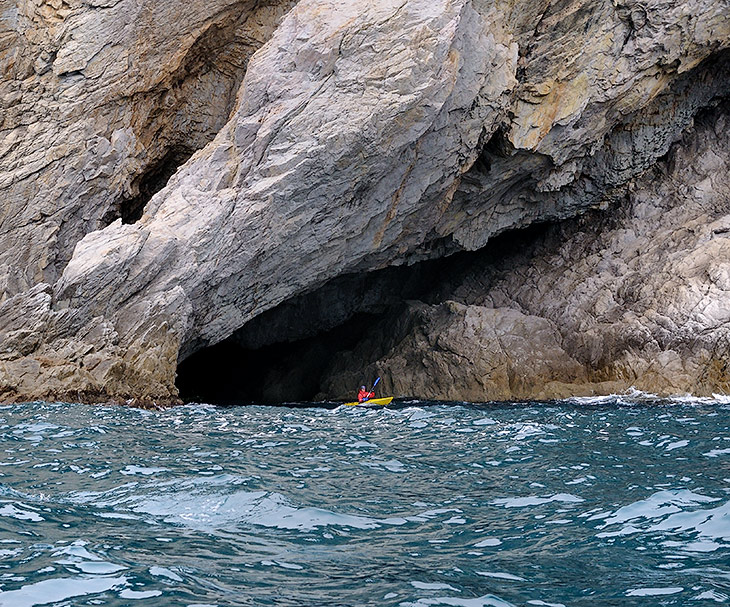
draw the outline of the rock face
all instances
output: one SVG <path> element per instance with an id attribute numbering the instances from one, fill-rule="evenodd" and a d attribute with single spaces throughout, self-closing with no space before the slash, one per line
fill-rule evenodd
<path id="1" fill-rule="evenodd" d="M 175 373 L 179 361 L 234 334 L 243 342 L 254 319 L 294 299 L 316 298 L 352 276 L 484 247 L 495 235 L 539 221 L 568 219 L 598 205 L 642 216 L 639 193 L 654 194 L 650 179 L 638 177 L 666 153 L 699 111 L 728 93 L 730 20 L 723 0 L 629 3 L 570 1 L 560 3 L 465 0 L 245 2 L 190 3 L 113 1 L 87 4 L 22 2 L 0 16 L 0 99 L 4 107 L 0 149 L 0 189 L 7 202 L 0 213 L 0 398 L 50 397 L 176 400 Z M 605 339 L 606 323 L 566 347 L 566 334 L 587 329 L 566 313 L 573 283 L 542 299 L 527 292 L 557 279 L 540 269 L 519 287 L 528 270 L 503 279 L 506 301 L 496 301 L 494 288 L 435 308 L 414 304 L 397 324 L 438 338 L 453 355 L 416 371 L 412 361 L 426 343 L 414 337 L 402 362 L 384 353 L 412 381 L 389 386 L 398 391 L 417 390 L 419 373 L 437 373 L 443 398 L 535 397 L 537 385 L 591 385 L 639 376 L 623 345 L 654 334 L 640 321 L 632 326 L 629 305 L 620 302 L 615 339 Z M 678 384 L 702 391 L 724 388 L 722 373 L 699 382 L 692 349 L 675 347 L 678 364 L 692 367 Z M 329 328 L 371 305 L 359 298 L 354 304 L 312 316 L 309 333 Z M 678 288 L 659 300 L 679 309 L 694 302 Z M 719 340 L 719 316 L 697 319 Z M 637 359 L 648 361 L 668 350 L 647 345 Z M 485 353 L 496 340 L 505 344 L 503 362 Z M 681 315 L 666 314 L 676 325 L 667 333 L 682 342 Z M 720 207 L 728 192 L 710 187 L 707 195 Z M 338 373 L 333 370 L 326 394 L 339 395 Z M 291 339 L 284 322 L 272 321 L 279 339 Z M 260 344 L 277 339 L 258 330 L 249 340 Z"/>
<path id="2" fill-rule="evenodd" d="M 71 256 L 76 243 L 86 234 L 104 227 L 117 218 L 132 220 L 139 212 L 137 199 L 159 180 L 165 181 L 193 152 L 208 143 L 227 121 L 249 58 L 265 42 L 294 1 L 214 0 L 210 2 L 167 2 L 112 0 L 42 2 L 38 0 L 20 0 L 0 13 L 0 193 L 3 203 L 0 213 L 0 302 L 41 282 L 55 283 Z"/>
<path id="3" fill-rule="evenodd" d="M 632 183 L 625 204 L 553 227 L 525 246 L 514 247 L 489 266 L 481 258 L 462 265 L 460 274 L 430 297 L 444 303 L 430 304 L 411 302 L 396 321 L 386 320 L 350 353 L 342 355 L 325 382 L 326 393 L 340 393 L 356 382 L 364 363 L 367 375 L 382 373 L 388 383 L 383 390 L 434 398 L 466 400 L 562 397 L 622 392 L 632 387 L 657 394 L 730 392 L 728 354 L 730 343 L 730 247 L 730 102 L 704 114 L 663 161 Z"/>

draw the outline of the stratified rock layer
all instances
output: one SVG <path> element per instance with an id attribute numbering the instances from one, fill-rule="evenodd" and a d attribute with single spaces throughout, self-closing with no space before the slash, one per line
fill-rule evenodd
<path id="1" fill-rule="evenodd" d="M 9 202 L 0 216 L 0 397 L 13 398 L 64 396 L 176 400 L 175 371 L 178 361 L 233 334 L 262 313 L 339 277 L 479 248 L 501 232 L 538 221 L 563 219 L 622 198 L 630 181 L 664 155 L 698 111 L 726 93 L 730 23 L 723 0 L 629 3 L 572 1 L 507 3 L 460 0 L 364 1 L 302 0 L 282 19 L 291 3 L 222 2 L 200 5 L 118 1 L 91 6 L 61 3 L 58 9 L 28 1 L 2 16 L 3 119 L 0 188 Z M 476 327 L 482 314 L 497 335 L 512 335 L 520 364 L 530 364 L 540 382 L 549 381 L 562 365 L 572 367 L 577 382 L 586 362 L 551 346 L 542 366 L 524 362 L 541 354 L 527 323 L 508 315 L 458 309 L 454 313 L 464 327 Z M 544 314 L 530 314 L 545 344 L 565 330 Z M 509 382 L 502 395 L 530 395 L 529 382 Z M 469 398 L 487 397 L 489 381 L 482 374 Z M 619 350 L 604 349 L 605 369 L 624 360 Z M 192 156 L 145 207 L 145 201 L 192 152 Z M 442 318 L 423 312 L 433 327 L 447 327 Z"/>
<path id="2" fill-rule="evenodd" d="M 0 198 L 0 302 L 41 282 L 55 282 L 70 258 L 76 243 L 86 234 L 104 227 L 117 218 L 131 220 L 141 213 L 140 200 L 162 179 L 159 189 L 175 169 L 196 150 L 206 145 L 227 121 L 250 56 L 263 44 L 295 1 L 216 0 L 196 2 L 113 0 L 43 2 L 39 0 L 20 0 L 0 13 Z"/>
<path id="3" fill-rule="evenodd" d="M 384 321 L 351 353 L 341 355 L 325 383 L 325 394 L 343 394 L 363 376 L 383 374 L 385 391 L 441 399 L 470 400 L 561 397 L 621 392 L 633 387 L 656 394 L 730 392 L 730 140 L 730 102 L 703 115 L 668 157 L 632 184 L 626 204 L 551 228 L 545 235 L 485 267 L 482 258 L 465 265 L 452 283 L 441 288 L 445 303 L 433 305 L 411 302 L 396 321 Z"/>

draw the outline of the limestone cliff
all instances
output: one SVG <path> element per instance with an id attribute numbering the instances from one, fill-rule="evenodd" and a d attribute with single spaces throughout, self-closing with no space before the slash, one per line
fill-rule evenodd
<path id="1" fill-rule="evenodd" d="M 610 205 L 612 216 L 645 212 L 634 197 L 645 191 L 663 218 L 687 204 L 682 194 L 658 202 L 646 175 L 701 111 L 728 95 L 730 12 L 724 0 L 620 2 L 508 2 L 477 0 L 415 0 L 179 3 L 163 0 L 41 3 L 21 0 L 0 15 L 0 100 L 3 110 L 0 146 L 0 188 L 5 202 L 0 213 L 0 398 L 11 399 L 46 397 L 175 400 L 177 363 L 204 348 L 230 338 L 256 341 L 256 318 L 268 314 L 271 330 L 258 343 L 314 335 L 374 306 L 364 297 L 336 310 L 309 310 L 305 328 L 276 320 L 293 300 L 315 300 L 357 276 L 485 247 L 498 234 L 541 221 L 567 220 L 590 209 Z M 628 302 L 615 300 L 612 322 L 576 322 L 596 295 L 589 289 L 580 304 L 568 305 L 576 279 L 545 296 L 543 284 L 562 283 L 536 263 L 502 280 L 509 288 L 483 282 L 463 303 L 446 304 L 450 321 L 427 307 L 417 313 L 432 333 L 444 334 L 455 357 L 424 370 L 407 362 L 423 345 L 416 339 L 402 354 L 398 375 L 437 373 L 445 386 L 458 367 L 468 378 L 435 395 L 450 398 L 530 397 L 544 383 L 584 385 L 639 377 L 641 364 L 684 373 L 671 389 L 724 390 L 724 374 L 708 375 L 680 325 L 684 313 L 666 314 L 677 365 L 669 364 L 646 310 L 635 321 Z M 492 361 L 465 371 L 460 362 L 481 359 L 499 335 L 515 378 L 528 368 L 536 379 L 504 381 Z M 723 336 L 721 316 L 703 316 L 694 329 L 712 333 L 701 355 Z M 679 288 L 665 291 L 657 302 L 677 309 L 698 303 Z M 675 271 L 660 254 L 633 271 L 651 274 Z M 726 183 L 714 182 L 707 194 L 719 210 L 728 197 Z M 707 174 L 708 156 L 697 146 L 693 175 Z M 722 305 L 722 290 L 709 290 L 703 305 Z M 393 390 L 417 390 L 418 379 L 403 385 L 390 378 Z M 609 230 L 594 246 L 616 247 Z M 703 221 L 699 214 L 688 207 L 682 221 Z M 343 388 L 333 378 L 326 393 L 336 397 Z M 724 354 L 714 348 L 711 365 L 724 365 Z M 590 278 L 596 270 L 587 263 L 578 270 Z M 678 245 L 688 256 L 697 244 Z M 727 150 L 727 140 L 718 135 L 718 149 Z"/>
<path id="2" fill-rule="evenodd" d="M 633 387 L 655 394 L 730 392 L 728 357 L 730 338 L 730 101 L 700 116 L 696 124 L 662 161 L 631 183 L 626 199 L 606 212 L 593 213 L 511 242 L 500 242 L 490 250 L 460 264 L 452 276 L 424 298 L 434 303 L 409 302 L 397 317 L 381 321 L 352 353 L 343 353 L 326 373 L 325 390 L 334 394 L 344 391 L 363 374 L 385 374 L 385 391 L 459 400 L 550 398 L 623 392 Z"/>

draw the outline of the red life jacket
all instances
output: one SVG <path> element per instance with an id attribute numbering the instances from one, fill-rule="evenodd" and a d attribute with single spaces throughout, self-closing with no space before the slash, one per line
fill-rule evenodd
<path id="1" fill-rule="evenodd" d="M 358 402 L 364 402 L 364 401 L 374 397 L 376 393 L 372 392 L 368 392 L 367 390 L 360 389 L 358 393 Z"/>

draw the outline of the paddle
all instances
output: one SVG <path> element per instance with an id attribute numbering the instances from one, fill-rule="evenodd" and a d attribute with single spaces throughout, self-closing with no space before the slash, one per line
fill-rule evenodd
<path id="1" fill-rule="evenodd" d="M 381 378 L 379 376 L 375 381 L 370 391 L 372 393 L 374 393 L 375 388 Z M 370 400 L 370 398 L 366 398 L 364 402 L 365 402 L 368 400 Z"/>

